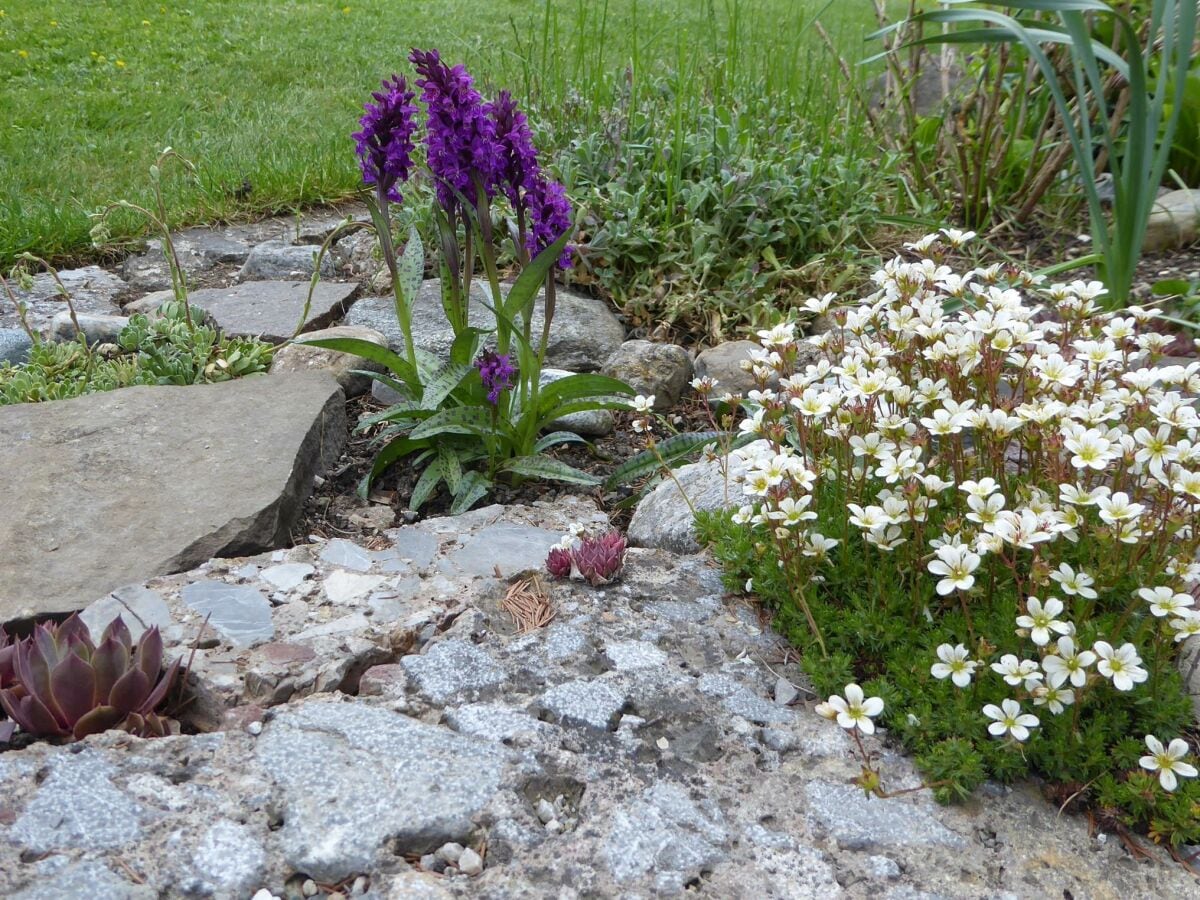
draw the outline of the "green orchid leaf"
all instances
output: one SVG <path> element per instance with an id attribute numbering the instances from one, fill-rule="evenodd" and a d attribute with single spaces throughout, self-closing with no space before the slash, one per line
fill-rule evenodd
<path id="1" fill-rule="evenodd" d="M 601 480 L 564 462 L 539 454 L 539 455 L 515 457 L 504 462 L 500 470 L 527 477 L 555 480 L 584 485 L 599 485 Z"/>
<path id="2" fill-rule="evenodd" d="M 455 494 L 451 507 L 451 513 L 456 515 L 466 511 L 491 491 L 492 483 L 480 472 L 472 470 L 465 473 L 461 482 L 459 492 Z"/>
<path id="3" fill-rule="evenodd" d="M 589 445 L 589 441 L 579 435 L 569 431 L 555 431 L 542 436 L 534 445 L 533 450 L 534 454 L 539 454 L 553 446 L 566 443 L 578 443 Z"/>
<path id="4" fill-rule="evenodd" d="M 414 429 L 410 437 L 417 440 L 443 434 L 489 435 L 494 432 L 492 411 L 478 407 L 455 407 L 441 410 L 431 416 Z"/>
<path id="5" fill-rule="evenodd" d="M 445 366 L 434 379 L 426 384 L 421 404 L 424 408 L 434 410 L 441 406 L 443 402 L 474 370 L 469 362 L 452 362 Z"/>
<path id="6" fill-rule="evenodd" d="M 656 443 L 654 449 L 641 452 L 617 467 L 604 482 L 605 489 L 610 490 L 622 484 L 630 482 L 662 470 L 665 466 L 670 467 L 709 444 L 720 444 L 722 440 L 728 441 L 732 438 L 731 449 L 746 445 L 755 438 L 751 435 L 733 435 L 727 432 L 713 431 L 679 433 Z"/>
<path id="7" fill-rule="evenodd" d="M 324 339 L 298 340 L 294 342 L 355 355 L 382 365 L 395 374 L 402 381 L 411 388 L 419 388 L 420 384 L 416 368 L 406 359 L 388 348 L 365 340 L 354 338 L 322 338 Z"/>

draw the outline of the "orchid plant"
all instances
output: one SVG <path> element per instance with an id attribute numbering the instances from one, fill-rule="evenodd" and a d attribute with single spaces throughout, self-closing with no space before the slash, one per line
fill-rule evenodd
<path id="1" fill-rule="evenodd" d="M 777 626 L 807 650 L 804 664 L 819 690 L 830 692 L 851 681 L 886 700 L 885 725 L 912 748 L 940 798 L 962 797 L 987 777 L 1008 779 L 1033 770 L 1062 789 L 1064 799 L 1116 814 L 1114 829 L 1137 825 L 1174 844 L 1200 840 L 1200 789 L 1192 762 L 1193 712 L 1175 663 L 1185 642 L 1200 632 L 1194 595 L 1200 586 L 1200 419 L 1191 398 L 1200 393 L 1200 361 L 1169 365 L 1161 356 L 1173 339 L 1152 329 L 1156 310 L 1132 306 L 1119 315 L 1100 312 L 1105 287 L 1096 281 L 1046 285 L 1038 275 L 994 265 L 959 273 L 945 263 L 970 236 L 949 230 L 909 245 L 918 259 L 895 258 L 874 275 L 875 291 L 857 306 L 832 312 L 837 328 L 804 342 L 788 321 L 758 334 L 761 347 L 751 364 L 759 386 L 744 399 L 741 431 L 756 440 L 742 449 L 741 506 L 728 514 L 700 519 L 731 584 L 755 593 L 777 611 Z M 832 298 L 808 300 L 809 311 L 827 312 Z"/>
<path id="2" fill-rule="evenodd" d="M 439 359 L 418 347 L 412 319 L 424 272 L 425 250 L 414 228 L 401 251 L 394 240 L 391 207 L 403 201 L 400 186 L 415 175 L 419 108 L 404 76 L 392 75 L 367 104 L 354 139 L 364 182 L 373 189 L 367 198 L 385 266 L 390 271 L 402 353 L 354 339 L 313 339 L 312 344 L 359 355 L 386 366 L 388 374 L 368 373 L 400 394 L 400 402 L 360 423 L 362 429 L 381 427 L 382 446 L 361 488 L 362 492 L 395 461 L 408 456 L 424 468 L 409 503 L 417 510 L 443 482 L 453 496 L 452 511 L 463 511 L 487 495 L 497 480 L 536 477 L 585 484 L 599 483 L 594 477 L 544 453 L 555 445 L 583 440 L 572 432 L 549 430 L 552 423 L 571 413 L 624 406 L 621 398 L 634 393 L 621 381 L 594 374 L 575 374 L 543 385 L 542 374 L 556 302 L 555 270 L 570 268 L 571 211 L 563 188 L 542 170 L 527 119 L 507 91 L 486 103 L 463 65 L 447 66 L 436 50 L 413 50 L 410 56 L 425 113 L 423 138 L 425 167 L 434 187 L 442 307 L 455 336 L 448 360 Z M 510 240 L 519 274 L 509 286 L 502 285 L 498 255 L 504 239 Z M 488 309 L 495 326 L 485 330 L 470 324 L 469 308 L 474 300 Z M 533 328 L 539 300 L 543 309 L 539 334 Z"/>

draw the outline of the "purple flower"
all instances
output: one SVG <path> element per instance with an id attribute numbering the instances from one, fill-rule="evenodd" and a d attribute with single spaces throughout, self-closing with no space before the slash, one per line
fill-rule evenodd
<path id="1" fill-rule="evenodd" d="M 496 123 L 488 116 L 479 93 L 473 88 L 473 80 L 462 65 L 447 67 L 436 50 L 424 51 L 414 49 L 409 56 L 421 77 L 415 82 L 422 90 L 421 98 L 426 107 L 428 115 L 426 138 L 428 166 L 437 180 L 438 201 L 449 211 L 454 211 L 459 202 L 456 192 L 473 204 L 477 202 L 474 178 L 478 176 L 489 196 L 495 186 L 501 151 L 496 139 Z"/>
<path id="2" fill-rule="evenodd" d="M 524 211 L 527 207 L 526 194 L 535 188 L 541 173 L 528 121 L 508 92 L 501 90 L 493 103 L 488 104 L 486 108 L 495 125 L 495 134 L 499 149 L 499 163 L 497 169 L 497 178 L 507 194 L 515 211 Z"/>
<path id="3" fill-rule="evenodd" d="M 532 259 L 553 243 L 572 226 L 571 209 L 562 185 L 539 176 L 533 188 L 527 192 L 527 202 L 530 215 L 530 227 L 526 236 L 526 245 Z M 568 245 L 564 249 L 558 262 L 559 268 L 568 269 L 571 265 L 570 257 L 572 248 Z"/>
<path id="4" fill-rule="evenodd" d="M 365 115 L 359 120 L 362 130 L 353 134 L 365 184 L 374 184 L 383 195 L 394 202 L 401 203 L 402 197 L 397 187 L 398 182 L 407 181 L 412 168 L 411 153 L 414 148 L 412 140 L 416 107 L 412 102 L 416 94 L 408 90 L 405 78 L 393 75 L 391 80 L 382 81 L 382 92 L 373 92 L 374 103 L 364 103 Z"/>
<path id="5" fill-rule="evenodd" d="M 474 362 L 475 367 L 479 369 L 482 382 L 487 392 L 487 399 L 491 404 L 496 405 L 502 392 L 511 388 L 516 371 L 512 365 L 509 356 L 495 353 L 491 351 L 484 351 Z"/>

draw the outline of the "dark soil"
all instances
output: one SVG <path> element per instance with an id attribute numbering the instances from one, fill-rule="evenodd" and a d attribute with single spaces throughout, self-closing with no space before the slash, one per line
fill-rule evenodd
<path id="1" fill-rule="evenodd" d="M 347 537 L 369 542 L 382 530 L 450 512 L 451 497 L 443 485 L 416 513 L 408 508 L 408 502 L 421 471 L 402 459 L 372 485 L 368 501 L 358 496 L 359 484 L 370 469 L 377 448 L 372 435 L 351 431 L 346 448 L 334 470 L 319 483 L 305 505 L 301 521 L 297 525 L 293 537 L 300 541 L 313 534 L 326 538 Z M 569 495 L 590 496 L 608 515 L 614 527 L 626 528 L 636 502 L 646 485 L 645 480 L 623 485 L 609 492 L 602 488 L 529 478 L 518 485 L 500 484 L 476 506 L 491 504 L 529 504 Z M 635 416 L 617 412 L 615 432 L 586 444 L 564 444 L 550 450 L 547 454 L 598 478 L 609 476 L 619 465 L 646 449 L 645 435 L 632 431 L 631 423 Z M 702 402 L 694 398 L 684 400 L 671 414 L 673 428 L 680 432 L 711 430 Z M 347 401 L 347 417 L 352 429 L 361 417 L 383 410 L 383 406 L 368 395 Z"/>

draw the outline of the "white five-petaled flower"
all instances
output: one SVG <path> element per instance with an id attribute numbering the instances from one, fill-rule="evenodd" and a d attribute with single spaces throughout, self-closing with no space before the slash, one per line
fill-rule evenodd
<path id="1" fill-rule="evenodd" d="M 937 648 L 936 652 L 940 662 L 933 664 L 931 668 L 931 673 L 935 678 L 942 679 L 949 677 L 957 687 L 964 688 L 969 685 L 979 662 L 968 659 L 969 653 L 962 643 L 953 646 L 948 643 L 943 643 Z"/>
<path id="2" fill-rule="evenodd" d="M 1095 582 L 1092 577 L 1081 570 L 1077 572 L 1065 562 L 1060 564 L 1059 569 L 1050 573 L 1050 578 L 1058 583 L 1064 593 L 1070 595 L 1077 595 L 1086 599 L 1097 599 L 1097 593 L 1092 586 Z"/>
<path id="3" fill-rule="evenodd" d="M 875 725 L 872 719 L 880 714 L 885 706 L 883 700 L 878 697 L 865 698 L 862 687 L 852 682 L 844 688 L 845 698 L 837 695 L 831 696 L 827 702 L 829 707 L 836 712 L 836 721 L 843 729 L 852 730 L 856 728 L 867 734 L 873 734 Z"/>
<path id="4" fill-rule="evenodd" d="M 1180 615 L 1186 608 L 1194 605 L 1194 599 L 1190 594 L 1176 592 L 1170 587 L 1162 586 L 1151 588 L 1140 588 L 1137 592 L 1138 596 L 1150 604 L 1150 610 L 1153 615 L 1160 618 Z"/>
<path id="5" fill-rule="evenodd" d="M 1043 679 L 1043 673 L 1038 670 L 1038 664 L 1032 660 L 1020 660 L 1013 654 L 1005 654 L 998 663 L 991 663 L 992 670 L 1003 676 L 1006 683 L 1012 686 L 1024 685 L 1026 690 L 1031 690 Z"/>
<path id="6" fill-rule="evenodd" d="M 947 595 L 957 590 L 964 591 L 969 590 L 974 584 L 973 572 L 978 568 L 981 560 L 980 556 L 964 546 L 947 545 L 938 548 L 936 552 L 937 558 L 928 563 L 928 570 L 935 575 L 942 576 L 937 585 L 936 590 L 939 595 Z"/>
<path id="7" fill-rule="evenodd" d="M 1104 676 L 1111 679 L 1116 690 L 1129 691 L 1133 689 L 1134 684 L 1146 681 L 1149 673 L 1140 665 L 1142 661 L 1131 643 L 1125 643 L 1118 649 L 1114 649 L 1107 641 L 1097 641 L 1092 648 L 1099 659 L 1097 669 Z"/>
<path id="8" fill-rule="evenodd" d="M 1001 706 L 990 704 L 983 707 L 984 715 L 994 720 L 988 727 L 989 733 L 996 737 L 1011 735 L 1015 740 L 1023 742 L 1029 738 L 1029 729 L 1039 726 L 1039 719 L 1034 715 L 1022 712 L 1019 704 L 1013 699 L 1004 699 Z"/>
<path id="9" fill-rule="evenodd" d="M 656 399 L 655 395 L 637 395 L 628 402 L 629 408 L 638 413 L 647 414 L 651 412 Z"/>
<path id="10" fill-rule="evenodd" d="M 1183 610 L 1179 616 L 1170 622 L 1170 627 L 1175 631 L 1174 642 L 1179 643 L 1190 637 L 1200 634 L 1200 613 L 1190 610 Z"/>
<path id="11" fill-rule="evenodd" d="M 1073 689 L 1052 685 L 1043 685 L 1034 689 L 1034 706 L 1047 706 L 1052 713 L 1057 715 L 1063 712 L 1065 707 L 1073 704 L 1075 700 Z"/>
<path id="12" fill-rule="evenodd" d="M 1085 669 L 1097 660 L 1096 654 L 1089 650 L 1077 651 L 1072 636 L 1063 636 L 1057 640 L 1058 655 L 1050 654 L 1043 658 L 1042 667 L 1051 685 L 1057 688 L 1069 680 L 1074 687 L 1082 687 L 1086 682 L 1087 674 Z"/>
<path id="13" fill-rule="evenodd" d="M 1030 631 L 1030 637 L 1037 646 L 1043 646 L 1050 642 L 1051 631 L 1061 635 L 1071 634 L 1072 629 L 1071 625 L 1058 619 L 1064 608 L 1063 603 L 1055 597 L 1048 597 L 1044 604 L 1035 596 L 1029 596 L 1026 601 L 1027 615 L 1017 616 L 1016 623 L 1019 627 Z"/>
<path id="14" fill-rule="evenodd" d="M 1183 761 L 1188 752 L 1188 744 L 1181 738 L 1172 739 L 1165 749 L 1162 742 L 1153 735 L 1146 735 L 1144 739 L 1150 754 L 1140 758 L 1139 763 L 1145 769 L 1158 772 L 1159 781 L 1165 791 L 1174 791 L 1177 786 L 1177 775 L 1185 777 L 1196 777 L 1198 773 L 1196 767 Z"/>

